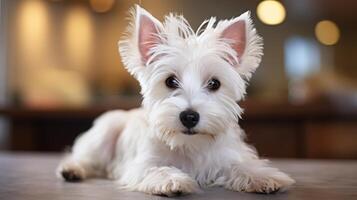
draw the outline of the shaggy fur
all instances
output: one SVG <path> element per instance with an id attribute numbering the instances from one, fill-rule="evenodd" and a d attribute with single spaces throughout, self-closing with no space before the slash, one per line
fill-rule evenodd
<path id="1" fill-rule="evenodd" d="M 140 82 L 143 99 L 143 108 L 127 111 L 112 111 L 104 114 L 95 121 L 93 127 L 77 139 L 71 153 L 64 158 L 57 170 L 59 176 L 69 181 L 75 181 L 97 176 L 104 176 L 115 180 L 121 188 L 153 194 L 170 196 L 182 193 L 192 193 L 200 191 L 200 187 L 219 186 L 236 191 L 269 193 L 285 189 L 295 182 L 289 176 L 268 165 L 268 161 L 259 159 L 254 149 L 244 143 L 244 133 L 237 123 L 243 111 L 236 102 L 242 100 L 245 94 L 247 82 L 260 63 L 262 54 L 262 38 L 258 36 L 250 18 L 249 11 L 231 20 L 218 21 L 214 18 L 204 21 L 198 30 L 194 31 L 183 16 L 169 14 L 162 24 L 145 10 L 137 6 L 131 13 L 132 21 L 128 28 L 126 35 L 119 43 L 119 50 L 127 70 Z M 196 111 L 200 116 L 198 124 L 192 128 L 194 135 L 183 134 L 187 128 L 180 122 L 179 113 L 188 109 Z M 176 76 L 179 85 L 177 89 L 168 88 L 165 84 L 165 80 L 172 75 Z M 207 84 L 213 78 L 219 80 L 222 86 L 216 91 L 208 91 Z"/>

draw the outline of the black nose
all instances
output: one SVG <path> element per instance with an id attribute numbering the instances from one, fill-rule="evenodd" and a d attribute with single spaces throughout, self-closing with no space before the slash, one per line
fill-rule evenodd
<path id="1" fill-rule="evenodd" d="M 180 119 L 183 125 L 187 128 L 192 128 L 198 124 L 199 120 L 199 113 L 196 112 L 192 110 L 187 110 L 180 113 Z"/>

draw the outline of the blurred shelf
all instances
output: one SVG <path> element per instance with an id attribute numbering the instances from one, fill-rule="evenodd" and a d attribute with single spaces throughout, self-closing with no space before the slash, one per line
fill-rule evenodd
<path id="1" fill-rule="evenodd" d="M 341 119 L 345 120 L 350 119 L 352 120 L 357 119 L 357 104 L 352 104 L 348 103 L 344 104 L 325 101 L 313 102 L 309 102 L 301 104 L 294 104 L 287 102 L 269 102 L 250 100 L 248 100 L 241 103 L 241 107 L 243 107 L 245 111 L 242 119 L 253 120 L 260 120 L 258 119 L 267 120 L 277 120 L 275 119 L 284 120 L 308 120 Z"/>
<path id="2" fill-rule="evenodd" d="M 334 104 L 330 102 L 314 102 L 298 105 L 294 105 L 287 102 L 263 102 L 249 99 L 238 104 L 246 111 L 242 116 L 242 120 L 239 122 L 247 134 L 248 142 L 255 146 L 261 156 L 293 158 L 330 158 L 357 159 L 357 106 L 349 103 L 344 103 Z M 119 109 L 130 109 L 140 106 L 141 102 L 140 98 L 127 98 L 80 108 L 40 108 L 10 107 L 0 108 L 0 116 L 7 118 L 10 124 L 10 142 L 9 149 L 13 150 L 48 151 L 61 151 L 67 146 L 72 144 L 75 138 L 81 133 L 87 130 L 91 126 L 94 119 L 102 113 L 108 110 Z"/>
<path id="3" fill-rule="evenodd" d="M 244 110 L 244 114 L 242 116 L 243 120 L 277 120 L 275 119 L 284 120 L 302 120 L 335 119 L 352 120 L 357 119 L 357 105 L 351 104 L 334 104 L 330 102 L 311 102 L 303 104 L 297 104 L 295 105 L 288 102 L 268 102 L 253 100 L 246 100 L 239 103 Z M 61 118 L 65 117 L 74 118 L 90 118 L 95 117 L 108 110 L 121 109 L 127 110 L 141 106 L 141 98 L 133 98 L 125 99 L 118 99 L 114 102 L 96 104 L 84 107 L 73 107 L 51 108 L 41 108 L 19 107 L 12 106 L 6 107 L 0 107 L 0 115 L 11 118 Z"/>
<path id="4" fill-rule="evenodd" d="M 115 104 L 112 99 L 109 102 L 101 103 L 80 107 L 65 107 L 49 108 L 45 108 L 18 106 L 12 106 L 0 107 L 0 116 L 2 115 L 6 117 L 13 118 L 62 118 L 66 117 L 71 118 L 92 118 L 97 116 L 106 111 L 117 109 L 121 109 L 128 110 L 134 108 L 139 107 L 141 103 L 141 98 L 137 97 L 132 97 L 128 98 L 121 98 L 115 99 Z"/>

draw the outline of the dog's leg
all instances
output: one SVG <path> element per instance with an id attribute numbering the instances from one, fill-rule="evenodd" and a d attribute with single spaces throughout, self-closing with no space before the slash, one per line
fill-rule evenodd
<path id="1" fill-rule="evenodd" d="M 288 187 L 296 182 L 286 174 L 282 172 L 275 168 L 271 167 L 267 165 L 267 160 L 256 160 L 252 160 L 239 163 L 233 164 L 229 171 L 228 176 L 225 187 L 228 189 L 236 191 L 252 192 L 261 193 L 273 193 L 279 191 L 284 191 Z"/>
<path id="2" fill-rule="evenodd" d="M 232 166 L 228 170 L 226 174 L 227 179 L 225 184 L 225 188 L 236 191 L 252 192 L 263 193 L 273 193 L 279 191 L 284 191 L 288 187 L 296 182 L 286 174 L 268 165 L 268 160 L 263 160 L 258 158 L 257 153 L 250 146 L 243 142 L 243 140 L 238 140 L 237 148 L 238 154 L 240 158 L 232 162 Z"/>
<path id="3" fill-rule="evenodd" d="M 108 163 L 113 159 L 115 152 L 115 146 L 117 139 L 127 120 L 127 113 L 124 111 L 111 111 L 104 114 L 95 120 L 93 127 L 81 135 L 77 138 L 70 154 L 63 159 L 57 169 L 57 176 L 64 178 L 67 181 L 79 181 L 86 178 L 94 176 L 101 176 L 105 175 L 105 169 Z"/>
<path id="4" fill-rule="evenodd" d="M 181 194 L 187 194 L 194 193 L 199 191 L 199 187 L 196 181 L 187 174 L 178 169 L 174 167 L 170 167 L 164 166 L 166 167 L 153 167 L 146 171 L 145 175 L 141 181 L 133 189 L 144 192 L 149 194 L 169 196 L 173 196 Z"/>

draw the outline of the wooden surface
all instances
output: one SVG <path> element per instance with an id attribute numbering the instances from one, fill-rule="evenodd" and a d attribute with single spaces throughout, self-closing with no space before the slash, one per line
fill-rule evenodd
<path id="1" fill-rule="evenodd" d="M 112 181 L 106 180 L 94 179 L 79 183 L 66 183 L 56 178 L 54 174 L 55 168 L 59 161 L 60 157 L 56 154 L 0 153 L 0 200 L 15 200 L 30 199 L 39 200 L 76 199 L 80 200 L 101 199 L 126 200 L 130 199 L 141 200 L 160 200 L 169 198 L 148 195 L 136 192 L 130 192 L 118 190 Z M 298 183 L 287 192 L 269 195 L 241 193 L 229 191 L 219 188 L 214 188 L 204 189 L 203 194 L 198 194 L 176 197 L 170 199 L 196 199 L 208 200 L 212 199 L 237 200 L 271 199 L 282 200 L 306 199 L 321 200 L 337 199 L 340 200 L 357 199 L 357 161 L 289 160 L 273 160 L 273 165 L 290 174 Z"/>

